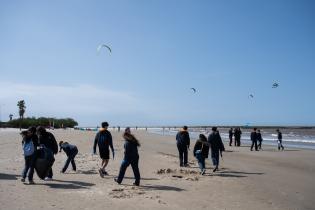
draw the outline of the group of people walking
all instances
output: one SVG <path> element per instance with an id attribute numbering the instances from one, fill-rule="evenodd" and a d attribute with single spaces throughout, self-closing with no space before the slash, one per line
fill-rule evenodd
<path id="1" fill-rule="evenodd" d="M 49 132 L 48 133 L 44 127 L 41 126 L 37 127 L 31 127 L 27 130 L 21 132 L 22 138 L 22 143 L 25 161 L 25 165 L 22 174 L 21 182 L 25 182 L 26 176 L 28 175 L 29 184 L 34 184 L 33 177 L 36 159 L 38 159 L 37 150 L 41 148 L 44 148 L 50 152 L 52 156 L 56 155 L 58 152 L 58 144 L 53 134 Z M 217 127 L 212 127 L 212 131 L 207 138 L 204 134 L 200 134 L 199 137 L 194 146 L 193 153 L 194 157 L 197 159 L 201 174 L 204 175 L 206 171 L 205 162 L 209 155 L 209 151 L 211 151 L 211 157 L 214 167 L 213 172 L 217 171 L 219 167 L 220 157 L 225 149 L 224 145 Z M 127 168 L 131 165 L 135 178 L 134 185 L 139 186 L 140 184 L 139 157 L 138 148 L 140 144 L 137 138 L 131 133 L 131 130 L 128 126 L 123 133 L 123 137 L 125 141 L 124 146 L 124 155 L 117 178 L 113 180 L 119 184 L 122 183 Z M 108 175 L 106 168 L 109 162 L 111 150 L 113 160 L 115 157 L 115 153 L 112 136 L 108 128 L 109 124 L 107 122 L 103 122 L 95 137 L 93 147 L 93 154 L 96 154 L 96 149 L 98 146 L 99 155 L 101 159 L 101 166 L 98 171 L 101 177 Z M 183 126 L 176 136 L 176 143 L 179 155 L 179 163 L 180 167 L 188 167 L 188 152 L 190 149 L 190 138 L 187 126 Z M 76 167 L 75 158 L 78 153 L 78 147 L 67 142 L 59 141 L 59 152 L 64 151 L 67 156 L 64 166 L 60 172 L 65 173 L 70 163 L 71 163 L 73 171 L 76 171 Z M 263 141 L 260 130 L 254 127 L 250 137 L 252 142 L 251 151 L 255 148 L 256 152 L 260 149 Z M 240 147 L 241 128 L 232 129 L 232 127 L 229 132 L 230 142 L 230 147 L 232 144 L 232 137 L 234 134 L 235 140 L 235 145 Z M 47 181 L 52 180 L 53 176 L 53 171 L 51 166 L 43 178 Z M 282 134 L 279 129 L 277 129 L 278 137 L 278 149 L 284 150 L 282 143 Z"/>
<path id="2" fill-rule="evenodd" d="M 29 184 L 34 184 L 33 177 L 36 162 L 38 158 L 37 150 L 44 147 L 46 151 L 48 151 L 54 155 L 58 154 L 58 144 L 53 134 L 49 132 L 48 133 L 44 127 L 38 126 L 40 127 L 31 127 L 27 130 L 21 132 L 22 140 L 22 145 L 24 153 L 25 165 L 22 174 L 21 182 L 25 182 L 26 177 L 28 174 Z M 139 186 L 140 184 L 140 174 L 138 165 L 139 159 L 138 148 L 141 144 L 131 132 L 130 128 L 126 127 L 123 137 L 125 139 L 124 150 L 124 156 L 118 176 L 118 177 L 113 180 L 120 184 L 123 180 L 126 170 L 130 164 L 135 176 L 135 180 L 134 185 Z M 93 153 L 96 154 L 96 148 L 98 145 L 101 162 L 101 167 L 99 170 L 100 176 L 103 177 L 108 174 L 106 170 L 110 157 L 109 147 L 111 149 L 113 160 L 115 155 L 111 133 L 108 130 L 109 123 L 103 121 L 102 127 L 96 135 L 95 138 L 93 148 Z M 59 152 L 65 151 L 67 159 L 60 173 L 65 173 L 70 163 L 71 163 L 73 171 L 76 171 L 76 167 L 75 158 L 78 153 L 78 147 L 67 142 L 59 141 Z M 44 180 L 49 181 L 53 179 L 53 171 L 51 166 L 48 171 L 44 179 Z"/>
<path id="3" fill-rule="evenodd" d="M 212 133 L 208 136 L 208 140 L 204 134 L 199 134 L 199 138 L 196 142 L 193 150 L 193 154 L 197 159 L 201 174 L 204 175 L 206 171 L 205 164 L 205 160 L 209 155 L 209 150 L 211 150 L 211 157 L 214 167 L 213 172 L 217 171 L 219 166 L 219 160 L 221 155 L 222 158 L 222 152 L 225 151 L 224 145 L 218 130 L 217 131 L 217 127 L 212 127 Z M 185 126 L 176 134 L 176 141 L 179 154 L 179 159 L 180 167 L 185 167 L 189 166 L 188 163 L 188 152 L 190 145 L 190 139 L 187 125 Z"/>
<path id="4" fill-rule="evenodd" d="M 252 152 L 254 147 L 256 152 L 257 151 L 262 150 L 262 142 L 263 140 L 262 135 L 260 130 L 256 128 L 253 128 L 253 131 L 251 133 L 250 138 L 252 142 L 250 151 L 251 150 Z M 277 138 L 278 150 L 280 150 L 280 147 L 283 151 L 284 149 L 284 147 L 282 143 L 282 134 L 280 130 L 278 129 L 276 130 L 277 134 Z"/>
<path id="5" fill-rule="evenodd" d="M 119 172 L 118 177 L 114 179 L 116 183 L 121 184 L 124 178 L 125 172 L 130 164 L 134 173 L 135 179 L 134 185 L 139 186 L 141 177 L 140 176 L 139 166 L 138 165 L 139 161 L 139 157 L 138 148 L 140 145 L 139 141 L 136 138 L 131 132 L 131 128 L 127 127 L 124 132 L 123 137 L 125 141 L 124 146 L 124 157 L 121 164 Z M 93 148 L 93 153 L 96 154 L 96 147 L 98 146 L 99 150 L 99 154 L 102 162 L 99 171 L 100 176 L 103 177 L 107 175 L 106 167 L 108 164 L 110 157 L 110 150 L 111 148 L 113 160 L 115 156 L 115 151 L 113 145 L 112 137 L 110 131 L 107 130 L 109 125 L 107 122 L 103 122 L 101 126 L 103 127 L 100 130 L 96 135 Z"/>

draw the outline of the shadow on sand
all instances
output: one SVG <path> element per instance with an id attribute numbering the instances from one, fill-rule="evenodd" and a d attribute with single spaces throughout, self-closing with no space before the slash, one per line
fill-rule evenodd
<path id="1" fill-rule="evenodd" d="M 296 149 L 285 149 L 282 151 L 280 149 L 280 151 L 276 148 L 269 148 L 271 149 L 267 148 L 269 149 L 262 149 L 262 151 L 274 152 L 286 152 L 290 151 L 288 152 L 293 151 L 300 151 L 302 150 Z"/>
<path id="2" fill-rule="evenodd" d="M 141 180 L 145 180 L 154 181 L 160 180 L 161 179 L 155 178 L 145 178 L 141 177 Z M 124 179 L 136 179 L 133 177 L 124 177 Z"/>
<path id="3" fill-rule="evenodd" d="M 76 170 L 78 171 L 73 173 L 76 174 L 76 173 L 79 174 L 89 175 L 94 174 L 98 174 L 98 171 L 96 170 L 90 169 L 92 170 L 84 170 L 86 171 L 80 170 Z"/>
<path id="4" fill-rule="evenodd" d="M 206 173 L 205 176 L 215 176 L 224 177 L 241 178 L 248 177 L 248 175 L 264 175 L 265 173 L 246 172 L 236 171 L 231 171 L 227 170 L 227 171 L 222 170 L 224 171 L 219 171 L 212 173 Z"/>
<path id="5" fill-rule="evenodd" d="M 12 174 L 8 174 L 0 173 L 0 180 L 17 180 L 19 176 L 20 177 L 22 176 L 20 175 Z"/>
<path id="6" fill-rule="evenodd" d="M 162 191 L 174 191 L 178 192 L 185 191 L 184 189 L 176 187 L 163 185 L 141 185 L 137 188 L 145 190 L 150 190 L 155 191 L 153 190 Z M 132 186 L 134 185 L 126 184 L 122 184 L 120 185 L 127 186 Z"/>
<path id="7" fill-rule="evenodd" d="M 149 190 L 153 190 L 168 191 L 176 191 L 178 192 L 185 191 L 184 189 L 176 187 L 171 186 L 159 185 L 143 185 L 139 187 L 145 189 Z"/>
<path id="8" fill-rule="evenodd" d="M 55 189 L 86 189 L 91 188 L 89 187 L 96 185 L 92 183 L 83 182 L 79 181 L 70 181 L 58 180 L 54 179 L 51 183 L 51 181 L 45 183 L 35 184 L 38 185 L 43 185 L 48 186 Z M 59 182 L 60 183 L 55 183 L 55 182 Z"/>

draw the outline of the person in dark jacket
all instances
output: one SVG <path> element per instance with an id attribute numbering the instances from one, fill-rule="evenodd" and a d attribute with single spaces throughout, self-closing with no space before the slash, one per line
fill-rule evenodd
<path id="1" fill-rule="evenodd" d="M 214 172 L 218 170 L 219 162 L 220 153 L 222 158 L 222 152 L 225 151 L 224 145 L 222 141 L 221 137 L 217 129 L 217 127 L 213 127 L 212 129 L 212 133 L 208 136 L 208 142 L 210 146 L 211 150 L 211 156 L 213 164 L 215 167 L 213 171 Z"/>
<path id="2" fill-rule="evenodd" d="M 205 165 L 205 159 L 208 158 L 209 150 L 209 144 L 208 144 L 206 136 L 202 134 L 200 134 L 199 137 L 200 138 L 196 141 L 193 152 L 194 156 L 197 158 L 199 167 L 201 171 L 201 175 L 204 175 L 206 170 Z"/>
<path id="3" fill-rule="evenodd" d="M 69 142 L 65 142 L 61 141 L 59 143 L 59 148 L 60 148 L 59 152 L 63 151 L 62 150 L 66 153 L 67 157 L 67 159 L 63 168 L 61 171 L 61 173 L 65 173 L 71 161 L 72 168 L 75 172 L 76 170 L 76 166 L 74 158 L 78 154 L 78 150 L 76 146 L 68 143 Z"/>
<path id="4" fill-rule="evenodd" d="M 108 174 L 105 169 L 109 162 L 110 157 L 109 146 L 111 149 L 113 158 L 114 160 L 115 153 L 112 140 L 112 136 L 108 129 L 109 124 L 106 122 L 102 122 L 101 127 L 102 125 L 102 127 L 95 137 L 93 149 L 93 153 L 96 154 L 96 149 L 97 145 L 99 149 L 99 153 L 101 160 L 102 158 L 101 168 L 99 169 L 99 173 L 102 178 L 105 176 L 103 175 L 108 175 Z"/>
<path id="5" fill-rule="evenodd" d="M 230 128 L 229 133 L 229 137 L 230 143 L 229 141 L 229 146 L 232 146 L 233 138 L 233 133 L 234 135 L 233 131 L 233 128 Z M 236 146 L 236 145 L 235 144 L 235 146 Z"/>
<path id="6" fill-rule="evenodd" d="M 33 177 L 34 172 L 35 154 L 35 147 L 32 140 L 32 133 L 29 131 L 23 131 L 20 133 L 23 139 L 22 142 L 23 150 L 24 154 L 25 164 L 22 174 L 22 178 L 21 181 L 24 182 L 28 172 L 28 176 L 29 184 L 34 184 Z"/>
<path id="7" fill-rule="evenodd" d="M 258 148 L 260 150 L 262 150 L 262 143 L 263 139 L 261 133 L 261 132 L 258 128 L 257 133 Z"/>
<path id="8" fill-rule="evenodd" d="M 258 151 L 257 142 L 257 133 L 256 132 L 257 128 L 253 128 L 253 132 L 252 130 L 251 135 L 250 137 L 252 142 L 251 149 L 249 150 L 253 151 L 253 147 L 255 146 L 255 151 Z"/>
<path id="9" fill-rule="evenodd" d="M 44 145 L 47 149 L 51 150 L 54 155 L 56 155 L 58 152 L 58 145 L 56 140 L 53 134 L 49 132 L 47 132 L 45 128 L 41 126 L 38 126 L 36 130 L 37 135 L 38 137 L 39 143 L 40 145 Z M 51 181 L 53 177 L 53 172 L 52 168 L 51 168 L 48 173 L 47 177 L 44 179 L 47 181 Z"/>
<path id="10" fill-rule="evenodd" d="M 284 146 L 282 144 L 282 134 L 279 129 L 275 130 L 277 131 L 278 137 L 278 149 L 279 151 L 281 146 L 282 150 L 284 150 Z"/>
<path id="11" fill-rule="evenodd" d="M 122 182 L 125 174 L 125 172 L 129 165 L 131 165 L 135 178 L 135 180 L 134 185 L 139 186 L 140 184 L 140 174 L 138 165 L 139 159 L 138 148 L 141 144 L 139 142 L 131 132 L 129 127 L 127 127 L 123 135 L 124 141 L 125 139 L 124 150 L 125 150 L 124 155 L 123 161 L 122 161 L 118 177 L 113 180 L 119 184 L 123 183 Z"/>
<path id="12" fill-rule="evenodd" d="M 235 146 L 238 146 L 238 148 L 241 144 L 241 138 L 242 132 L 240 128 L 238 127 L 239 128 L 235 128 L 234 134 L 235 140 Z"/>
<path id="13" fill-rule="evenodd" d="M 179 154 L 180 166 L 181 167 L 185 166 L 186 168 L 188 165 L 188 151 L 190 144 L 190 139 L 188 131 L 188 127 L 187 126 L 183 126 L 182 130 L 177 133 L 176 138 L 177 146 Z"/>

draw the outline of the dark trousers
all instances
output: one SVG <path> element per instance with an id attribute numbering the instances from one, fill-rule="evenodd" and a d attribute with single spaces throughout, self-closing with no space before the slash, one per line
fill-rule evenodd
<path id="1" fill-rule="evenodd" d="M 257 144 L 257 140 L 252 140 L 251 150 L 253 150 L 254 145 L 255 147 L 256 152 L 258 149 Z"/>
<path id="2" fill-rule="evenodd" d="M 240 146 L 240 144 L 241 146 L 240 137 L 235 137 L 235 146 Z"/>
<path id="3" fill-rule="evenodd" d="M 52 165 L 48 173 L 47 177 L 52 179 L 53 178 L 53 174 Z"/>
<path id="4" fill-rule="evenodd" d="M 278 149 L 279 151 L 281 146 L 282 150 L 284 150 L 284 148 L 282 144 L 282 140 L 278 140 Z"/>
<path id="5" fill-rule="evenodd" d="M 182 166 L 187 165 L 188 161 L 188 150 L 186 145 L 177 144 L 177 146 L 179 154 L 180 166 Z"/>
<path id="6" fill-rule="evenodd" d="M 22 178 L 26 178 L 28 172 L 28 177 L 29 181 L 32 181 L 33 180 L 34 168 L 35 158 L 35 154 L 32 155 L 23 157 L 25 158 L 25 164 L 22 174 Z"/>
<path id="7" fill-rule="evenodd" d="M 198 163 L 200 170 L 206 169 L 205 168 L 205 159 L 202 155 L 201 153 L 197 153 L 196 155 L 197 161 L 198 159 Z"/>
<path id="8" fill-rule="evenodd" d="M 77 154 L 78 154 L 78 150 L 76 149 L 74 149 L 68 157 L 62 170 L 63 173 L 66 171 L 71 161 L 72 168 L 75 172 L 76 170 L 76 166 L 75 161 L 74 159 Z"/>
<path id="9" fill-rule="evenodd" d="M 126 170 L 127 169 L 129 165 L 131 165 L 135 178 L 135 184 L 139 185 L 140 183 L 140 174 L 138 165 L 139 159 L 135 159 L 133 160 L 123 160 L 120 167 L 119 175 L 117 181 L 119 183 L 121 183 L 123 180 Z"/>
<path id="10" fill-rule="evenodd" d="M 211 155 L 212 161 L 214 166 L 217 167 L 219 166 L 219 158 L 220 154 L 219 150 L 213 150 L 211 151 Z"/>
<path id="11" fill-rule="evenodd" d="M 261 145 L 262 147 L 262 141 L 260 139 L 258 142 L 258 149 L 262 149 Z"/>

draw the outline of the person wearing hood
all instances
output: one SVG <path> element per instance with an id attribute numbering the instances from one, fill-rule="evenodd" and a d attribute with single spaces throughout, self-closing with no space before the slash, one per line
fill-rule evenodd
<path id="1" fill-rule="evenodd" d="M 177 133 L 176 138 L 177 146 L 179 154 L 180 166 L 181 167 L 185 166 L 186 168 L 188 165 L 188 152 L 190 144 L 190 139 L 188 131 L 188 127 L 187 126 L 183 126 L 183 128 Z"/>
<path id="2" fill-rule="evenodd" d="M 225 151 L 224 145 L 222 141 L 221 137 L 218 130 L 217 131 L 217 127 L 213 127 L 212 129 L 212 133 L 208 136 L 208 142 L 210 146 L 211 150 L 211 156 L 213 164 L 215 167 L 213 171 L 214 172 L 218 170 L 219 163 L 219 159 L 220 153 L 222 158 L 222 152 Z"/>
<path id="3" fill-rule="evenodd" d="M 61 152 L 62 150 L 66 153 L 67 157 L 68 157 L 62 170 L 61 169 L 61 173 L 65 173 L 71 161 L 72 168 L 75 172 L 76 170 L 76 166 L 74 158 L 78 154 L 78 150 L 76 146 L 68 143 L 69 142 L 65 142 L 61 141 L 59 143 L 60 150 L 58 151 Z"/>
<path id="4" fill-rule="evenodd" d="M 141 146 L 139 142 L 131 132 L 129 127 L 127 127 L 124 132 L 123 137 L 125 141 L 124 146 L 124 157 L 120 167 L 118 178 L 116 178 L 113 180 L 119 184 L 120 184 L 122 183 L 126 170 L 130 164 L 131 165 L 135 178 L 135 180 L 134 185 L 139 186 L 140 184 L 140 174 L 138 165 L 139 161 L 138 147 Z"/>
<path id="5" fill-rule="evenodd" d="M 209 150 L 209 144 L 207 143 L 207 139 L 205 135 L 201 134 L 199 135 L 199 139 L 196 141 L 193 152 L 194 155 L 198 161 L 198 164 L 201 171 L 201 175 L 204 175 L 206 170 L 205 167 L 205 159 L 208 158 Z"/>
<path id="6" fill-rule="evenodd" d="M 105 169 L 108 164 L 110 157 L 109 147 L 111 148 L 113 159 L 114 159 L 115 154 L 112 140 L 112 136 L 108 129 L 109 124 L 106 122 L 102 122 L 101 127 L 102 125 L 102 127 L 95 137 L 93 149 L 93 154 L 96 154 L 96 148 L 98 145 L 99 149 L 99 153 L 101 160 L 102 158 L 101 168 L 99 169 L 99 173 L 102 178 L 105 176 L 103 175 L 108 175 L 108 174 Z"/>
<path id="7" fill-rule="evenodd" d="M 51 150 L 51 151 L 55 156 L 58 152 L 58 144 L 53 134 L 49 132 L 47 132 L 45 128 L 41 126 L 38 126 L 36 130 L 37 136 L 38 136 L 38 140 L 40 145 L 44 145 L 47 149 Z M 51 167 L 46 178 L 44 179 L 47 181 L 51 181 L 53 177 L 53 171 Z"/>

